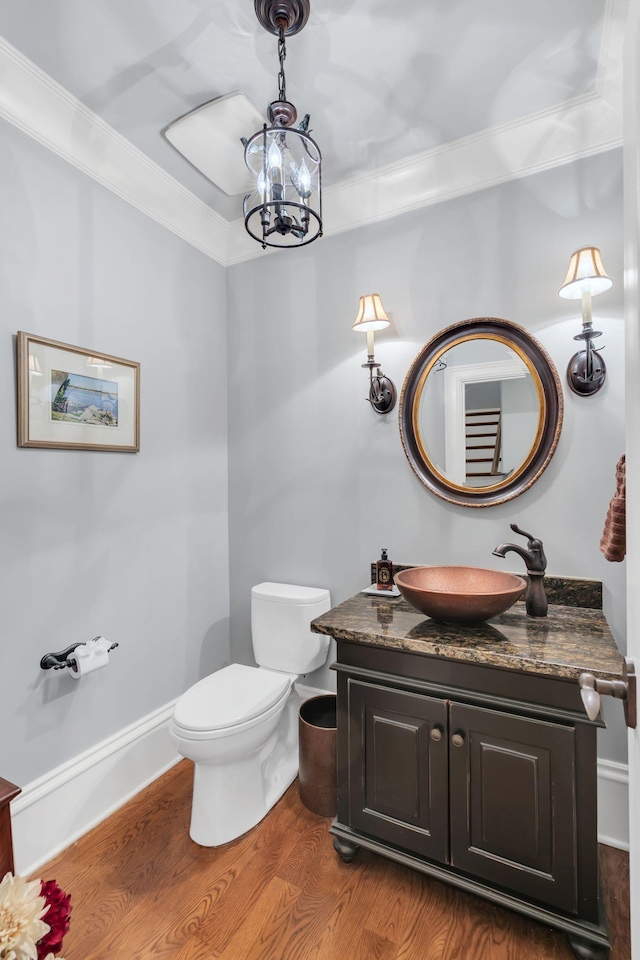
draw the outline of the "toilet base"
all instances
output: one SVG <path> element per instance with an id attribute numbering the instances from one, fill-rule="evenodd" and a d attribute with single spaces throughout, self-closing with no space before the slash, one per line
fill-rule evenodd
<path id="1" fill-rule="evenodd" d="M 199 845 L 209 847 L 219 846 L 237 838 L 251 829 L 260 822 L 293 782 L 298 772 L 298 711 L 303 699 L 292 689 L 276 726 L 263 745 L 247 756 L 224 763 L 208 764 L 200 762 L 195 763 L 190 836 Z"/>

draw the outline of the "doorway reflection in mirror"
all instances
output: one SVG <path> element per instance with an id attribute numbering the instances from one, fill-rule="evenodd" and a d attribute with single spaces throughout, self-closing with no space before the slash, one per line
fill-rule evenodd
<path id="1" fill-rule="evenodd" d="M 446 351 L 446 366 L 442 367 L 442 357 L 437 357 L 424 381 L 418 407 L 418 427 L 427 456 L 437 470 L 454 484 L 474 488 L 492 486 L 506 479 L 526 463 L 537 439 L 541 420 L 540 392 L 532 372 L 517 352 L 496 339 L 475 338 L 456 343 Z"/>

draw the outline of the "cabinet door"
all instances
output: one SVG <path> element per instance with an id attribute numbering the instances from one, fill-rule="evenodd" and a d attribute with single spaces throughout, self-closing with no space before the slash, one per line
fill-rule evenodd
<path id="1" fill-rule="evenodd" d="M 519 717 L 482 708 L 452 704 L 450 713 L 451 861 L 454 866 L 513 891 L 573 913 L 577 906 L 575 762 L 575 729 L 569 726 Z"/>
<path id="2" fill-rule="evenodd" d="M 444 700 L 395 690 L 355 680 L 349 680 L 349 738 L 350 822 L 353 827 L 383 840 L 440 861 L 446 861 L 448 853 L 448 788 L 447 784 L 448 750 L 446 728 L 447 705 Z"/>

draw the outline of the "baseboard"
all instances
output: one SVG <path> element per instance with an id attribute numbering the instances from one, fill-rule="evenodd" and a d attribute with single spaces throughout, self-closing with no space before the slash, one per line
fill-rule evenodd
<path id="1" fill-rule="evenodd" d="M 11 805 L 16 873 L 28 876 L 99 823 L 180 760 L 168 735 L 168 723 L 174 707 L 174 700 L 24 787 L 22 793 Z"/>
<path id="2" fill-rule="evenodd" d="M 298 682 L 294 685 L 296 690 L 302 698 L 304 700 L 309 699 L 313 697 L 327 695 L 335 695 L 335 691 L 324 689 Z"/>
<path id="3" fill-rule="evenodd" d="M 628 790 L 629 776 L 627 764 L 612 761 L 604 759 L 598 759 L 598 842 L 624 850 L 629 851 L 629 807 Z"/>

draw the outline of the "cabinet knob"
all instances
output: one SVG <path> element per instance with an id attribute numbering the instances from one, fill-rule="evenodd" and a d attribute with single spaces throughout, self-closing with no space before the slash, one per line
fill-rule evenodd
<path id="1" fill-rule="evenodd" d="M 431 729 L 430 736 L 433 741 L 438 742 L 442 740 L 443 732 L 443 727 L 437 724 Z"/>
<path id="2" fill-rule="evenodd" d="M 464 736 L 461 732 L 457 732 L 452 735 L 451 741 L 452 739 L 452 744 L 456 747 L 462 747 L 464 743 Z"/>

